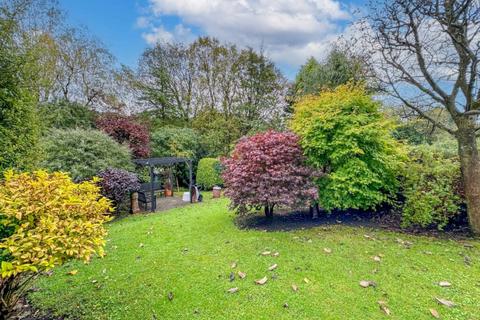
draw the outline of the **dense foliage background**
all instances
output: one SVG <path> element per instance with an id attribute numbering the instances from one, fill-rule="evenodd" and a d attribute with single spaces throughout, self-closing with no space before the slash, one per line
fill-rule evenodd
<path id="1" fill-rule="evenodd" d="M 148 180 L 145 170 L 134 168 L 133 158 L 176 156 L 192 158 L 197 182 L 207 188 L 222 183 L 210 164 L 220 157 L 231 157 L 243 140 L 272 129 L 288 134 L 289 128 L 296 133 L 308 166 L 323 173 L 322 177 L 311 179 L 317 186 L 320 206 L 328 211 L 353 209 L 374 210 L 382 205 L 400 202 L 404 225 L 442 228 L 464 212 L 466 190 L 463 185 L 457 143 L 448 136 L 459 123 L 440 105 L 433 105 L 419 113 L 407 112 L 408 104 L 391 105 L 388 100 L 375 99 L 385 92 L 385 80 L 379 77 L 366 52 L 355 51 L 349 42 L 337 41 L 323 59 L 311 57 L 301 67 L 293 81 L 288 81 L 264 52 L 242 47 L 210 37 L 200 37 L 190 43 L 158 43 L 144 51 L 135 69 L 117 65 L 113 55 L 86 30 L 69 26 L 56 1 L 9 0 L 0 5 L 0 173 L 9 168 L 29 170 L 41 167 L 53 171 L 60 170 L 70 173 L 76 181 L 90 179 L 106 169 L 136 171 L 142 181 Z M 188 168 L 180 166 L 171 169 L 181 186 L 188 181 Z"/>

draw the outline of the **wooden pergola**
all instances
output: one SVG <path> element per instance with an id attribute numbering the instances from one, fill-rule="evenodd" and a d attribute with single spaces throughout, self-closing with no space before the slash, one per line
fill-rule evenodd
<path id="1" fill-rule="evenodd" d="M 183 163 L 187 164 L 189 171 L 189 183 L 190 203 L 194 202 L 193 201 L 192 191 L 193 183 L 193 175 L 192 160 L 187 158 L 179 157 L 163 157 L 159 158 L 153 158 L 137 159 L 133 161 L 140 166 L 149 167 L 150 181 L 150 188 L 149 190 L 151 198 L 151 210 L 153 213 L 156 209 L 155 192 L 155 188 L 154 175 L 155 177 L 154 168 L 157 167 L 164 167 L 173 166 L 177 164 Z"/>

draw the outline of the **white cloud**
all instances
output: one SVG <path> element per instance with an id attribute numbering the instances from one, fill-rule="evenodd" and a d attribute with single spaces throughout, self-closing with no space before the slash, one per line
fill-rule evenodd
<path id="1" fill-rule="evenodd" d="M 150 22 L 150 18 L 143 16 L 137 18 L 135 26 L 139 28 L 145 28 L 150 27 L 151 23 Z"/>
<path id="2" fill-rule="evenodd" d="M 266 52 L 274 61 L 295 67 L 304 63 L 309 56 L 323 57 L 328 50 L 329 42 L 343 31 L 345 25 L 352 17 L 349 11 L 336 0 L 149 0 L 151 13 L 150 22 L 158 21 L 166 16 L 176 16 L 183 22 L 171 30 L 166 30 L 164 26 L 150 24 L 149 31 L 144 33 L 145 40 L 151 44 L 157 41 L 190 41 L 193 37 L 191 30 L 185 26 L 197 29 L 203 34 L 216 37 L 221 40 L 235 43 L 241 46 L 250 46 L 256 48 L 263 46 Z"/>
<path id="3" fill-rule="evenodd" d="M 148 44 L 152 45 L 158 42 L 165 42 L 169 43 L 174 42 L 188 42 L 192 40 L 194 36 L 189 28 L 186 27 L 181 24 L 177 24 L 172 31 L 168 31 L 161 25 L 157 27 L 153 26 L 150 26 L 150 31 L 142 33 L 142 36 Z"/>

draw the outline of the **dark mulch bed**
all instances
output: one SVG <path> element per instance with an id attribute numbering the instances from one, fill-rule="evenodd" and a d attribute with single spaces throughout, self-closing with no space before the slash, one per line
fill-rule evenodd
<path id="1" fill-rule="evenodd" d="M 430 236 L 440 238 L 464 239 L 474 237 L 468 226 L 466 214 L 462 213 L 456 220 L 451 222 L 444 230 L 440 231 L 434 228 L 426 228 L 428 229 L 414 227 L 404 228 L 401 227 L 401 215 L 390 208 L 385 208 L 376 212 L 372 212 L 356 210 L 327 212 L 321 211 L 318 218 L 313 219 L 308 210 L 300 211 L 294 211 L 278 210 L 272 219 L 266 218 L 263 214 L 259 213 L 237 217 L 236 224 L 239 228 L 250 229 L 255 229 L 269 231 L 287 231 L 308 228 L 337 225 L 342 225 L 356 227 L 365 227 L 375 229 L 387 230 L 410 234 Z"/>
<path id="2" fill-rule="evenodd" d="M 20 311 L 18 313 L 13 319 L 20 320 L 64 320 L 67 318 L 62 317 L 58 317 L 53 315 L 47 311 L 42 311 L 35 308 L 30 304 L 26 298 L 23 298 L 19 303 L 18 307 Z"/>

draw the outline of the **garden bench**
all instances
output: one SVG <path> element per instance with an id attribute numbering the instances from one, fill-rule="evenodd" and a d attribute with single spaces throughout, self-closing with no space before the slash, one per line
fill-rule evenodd
<path id="1" fill-rule="evenodd" d="M 146 211 L 149 207 L 154 209 L 156 208 L 156 204 L 157 194 L 163 195 L 164 191 L 163 187 L 160 182 L 159 182 L 152 183 L 142 183 L 138 192 L 138 202 L 143 204 L 144 208 Z M 153 184 L 154 198 L 152 202 L 151 190 Z"/>

